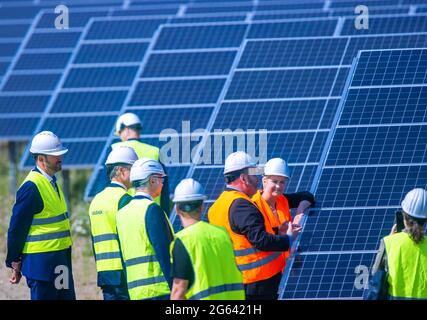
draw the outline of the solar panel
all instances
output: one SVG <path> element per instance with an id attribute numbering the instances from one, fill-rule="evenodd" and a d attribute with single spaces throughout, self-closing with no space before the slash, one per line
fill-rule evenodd
<path id="1" fill-rule="evenodd" d="M 374 254 L 381 238 L 388 234 L 393 223 L 395 210 L 406 193 L 415 187 L 427 187 L 427 134 L 425 101 L 421 97 L 427 82 L 425 71 L 427 49 L 396 49 L 386 50 L 360 51 L 354 63 L 353 72 L 341 106 L 337 113 L 337 122 L 330 141 L 326 145 L 324 153 L 326 157 L 319 168 L 320 177 L 311 188 L 315 192 L 319 209 L 313 210 L 307 219 L 299 244 L 297 256 L 288 266 L 286 275 L 282 282 L 281 298 L 361 298 L 363 291 L 354 285 L 357 265 L 338 265 L 332 268 L 315 262 L 305 263 L 308 258 L 327 255 L 330 260 L 338 261 L 345 254 L 351 259 L 357 255 L 372 256 L 360 265 L 371 268 Z M 348 273 L 349 278 L 352 272 L 353 286 L 345 290 L 337 291 L 326 285 L 322 278 L 314 280 L 306 278 L 319 273 L 329 276 L 336 273 Z M 321 285 L 313 286 L 314 282 L 319 283 Z M 311 285 L 313 289 L 306 289 Z"/>

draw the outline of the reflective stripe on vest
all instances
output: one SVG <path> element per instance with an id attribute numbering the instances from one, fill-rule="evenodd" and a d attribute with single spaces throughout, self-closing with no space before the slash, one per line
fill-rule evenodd
<path id="1" fill-rule="evenodd" d="M 208 297 L 212 295 L 218 294 L 226 292 L 237 291 L 243 291 L 244 287 L 243 283 L 236 283 L 234 284 L 227 284 L 209 288 L 196 294 L 189 299 L 192 300 L 200 300 Z"/>
<path id="2" fill-rule="evenodd" d="M 117 229 L 120 241 L 121 252 L 125 263 L 129 295 L 132 300 L 149 299 L 170 294 L 170 289 L 159 263 L 155 257 L 155 252 L 146 232 L 145 218 L 149 205 L 156 205 L 146 197 L 142 199 L 133 199 L 124 207 L 119 210 L 117 214 Z"/>
<path id="3" fill-rule="evenodd" d="M 58 192 L 57 192 L 47 178 L 37 171 L 31 171 L 26 178 L 23 183 L 30 181 L 35 184 L 40 194 L 43 204 L 43 210 L 34 215 L 32 223 L 22 252 L 26 254 L 33 253 L 38 253 L 62 250 L 69 248 L 72 244 L 70 229 L 70 223 L 68 217 L 66 202 L 61 187 L 57 184 Z"/>
<path id="4" fill-rule="evenodd" d="M 427 241 L 425 237 L 421 243 L 416 244 L 406 232 L 401 232 L 385 237 L 384 240 L 386 250 L 388 267 L 388 272 L 389 294 L 392 299 L 427 299 Z"/>
<path id="5" fill-rule="evenodd" d="M 225 190 L 210 208 L 208 214 L 209 222 L 215 225 L 224 227 L 228 232 L 231 238 L 237 264 L 243 275 L 243 281 L 245 284 L 267 279 L 275 275 L 282 270 L 284 264 L 282 252 L 269 252 L 256 250 L 244 235 L 236 234 L 231 228 L 229 220 L 229 211 L 233 202 L 238 199 L 244 199 L 256 205 L 247 195 L 241 192 L 233 190 Z M 269 222 L 264 218 L 266 233 L 275 234 Z M 260 215 L 264 214 L 260 210 Z"/>
<path id="6" fill-rule="evenodd" d="M 91 232 L 95 256 L 97 272 L 123 270 L 120 251 L 118 241 L 118 237 L 116 231 L 116 216 L 118 209 L 118 204 L 121 198 L 126 194 L 126 190 L 123 187 L 107 186 L 103 191 L 97 194 L 90 204 L 89 212 L 89 216 L 91 224 Z"/>
<path id="7" fill-rule="evenodd" d="M 176 237 L 180 239 L 190 258 L 194 272 L 194 281 L 191 286 L 187 291 L 185 295 L 187 299 L 226 300 L 240 300 L 245 298 L 242 274 L 238 269 L 236 264 L 230 239 L 226 231 L 222 228 L 211 225 L 203 221 L 200 221 L 187 227 L 176 234 Z M 173 243 L 170 248 L 173 250 Z"/>

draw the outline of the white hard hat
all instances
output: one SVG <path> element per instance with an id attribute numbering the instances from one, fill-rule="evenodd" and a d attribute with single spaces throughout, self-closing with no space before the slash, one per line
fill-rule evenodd
<path id="1" fill-rule="evenodd" d="M 268 160 L 264 167 L 264 175 L 281 176 L 289 178 L 291 177 L 290 170 L 286 161 L 280 158 L 275 158 Z"/>
<path id="2" fill-rule="evenodd" d="M 147 179 L 150 175 L 157 174 L 161 175 L 162 177 L 166 176 L 162 166 L 159 162 L 149 158 L 141 158 L 134 162 L 134 163 L 131 168 L 130 175 L 130 181 L 133 182 L 135 181 Z"/>
<path id="3" fill-rule="evenodd" d="M 136 114 L 132 113 L 125 113 L 119 117 L 116 123 L 116 129 L 115 131 L 116 135 L 119 135 L 120 131 L 124 129 L 126 127 L 138 125 L 141 127 L 141 122 L 139 118 Z"/>
<path id="4" fill-rule="evenodd" d="M 30 153 L 35 154 L 40 154 L 57 156 L 62 155 L 68 152 L 68 149 L 64 148 L 61 143 L 58 137 L 53 133 L 49 131 L 43 131 L 35 135 L 31 143 Z"/>
<path id="5" fill-rule="evenodd" d="M 201 184 L 197 181 L 191 178 L 182 180 L 175 189 L 173 201 L 174 203 L 183 202 L 188 202 L 200 200 L 206 200 L 205 192 Z"/>
<path id="6" fill-rule="evenodd" d="M 401 204 L 403 211 L 412 217 L 424 219 L 427 219 L 427 191 L 421 188 L 415 188 L 408 193 L 405 197 Z"/>
<path id="7" fill-rule="evenodd" d="M 242 151 L 238 151 L 233 153 L 232 153 L 226 158 L 225 163 L 224 170 L 224 174 L 240 170 L 247 168 L 257 168 L 257 167 L 251 156 L 246 153 Z"/>
<path id="8" fill-rule="evenodd" d="M 118 164 L 126 164 L 133 165 L 136 160 L 138 160 L 138 157 L 134 150 L 130 147 L 124 146 L 120 146 L 113 148 L 113 149 L 108 156 L 106 160 L 105 165 Z"/>

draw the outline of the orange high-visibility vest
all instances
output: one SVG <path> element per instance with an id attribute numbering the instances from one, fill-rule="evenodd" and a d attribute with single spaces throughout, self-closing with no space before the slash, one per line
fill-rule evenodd
<path id="1" fill-rule="evenodd" d="M 256 206 L 254 202 L 244 193 L 234 190 L 225 190 L 210 208 L 208 213 L 209 223 L 224 227 L 228 232 L 231 238 L 237 265 L 243 276 L 243 284 L 251 283 L 271 278 L 282 270 L 283 264 L 283 257 L 282 252 L 272 251 L 260 251 L 253 246 L 244 235 L 236 234 L 231 228 L 229 218 L 229 211 L 233 202 L 238 199 L 245 199 Z M 268 221 L 264 216 L 266 233 L 275 234 Z"/>
<path id="2" fill-rule="evenodd" d="M 287 198 L 283 195 L 279 196 L 276 200 L 276 210 L 278 217 L 274 214 L 267 202 L 266 202 L 262 196 L 262 194 L 259 190 L 252 198 L 252 199 L 259 209 L 263 214 L 265 219 L 269 222 L 272 228 L 277 228 L 285 222 L 292 222 L 292 217 L 290 212 L 289 205 Z M 286 260 L 290 254 L 290 250 L 283 252 L 283 265 L 282 269 L 284 270 L 286 264 Z"/>

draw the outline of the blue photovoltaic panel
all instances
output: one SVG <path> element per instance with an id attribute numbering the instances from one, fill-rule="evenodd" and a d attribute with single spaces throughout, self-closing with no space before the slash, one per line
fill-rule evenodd
<path id="1" fill-rule="evenodd" d="M 76 45 L 81 34 L 80 32 L 75 32 L 69 31 L 71 32 L 65 31 L 52 32 L 46 33 L 33 33 L 30 39 L 26 45 L 26 49 L 50 48 L 74 48 Z"/>
<path id="2" fill-rule="evenodd" d="M 9 19 L 7 20 L 16 19 L 29 19 L 34 18 L 37 14 L 39 12 L 40 8 L 36 6 L 28 6 L 26 7 L 22 6 L 18 6 L 14 7 L 4 7 L 0 8 L 0 19 Z"/>
<path id="3" fill-rule="evenodd" d="M 271 38 L 297 37 L 320 36 L 333 36 L 337 23 L 337 19 L 327 19 L 329 20 L 309 21 L 297 21 L 277 23 L 255 23 L 251 25 L 248 35 L 248 39 Z"/>
<path id="4" fill-rule="evenodd" d="M 176 105 L 185 104 L 216 103 L 225 82 L 225 79 L 209 79 L 207 80 L 188 80 L 148 81 L 141 81 L 139 82 L 129 105 Z"/>
<path id="5" fill-rule="evenodd" d="M 111 87 L 130 86 L 132 83 L 138 69 L 137 65 L 134 67 L 100 67 L 72 68 L 64 84 L 64 88 L 96 87 Z"/>
<path id="6" fill-rule="evenodd" d="M 164 27 L 155 45 L 155 50 L 179 49 L 204 48 L 239 47 L 244 37 L 247 26 L 242 24 L 235 25 L 208 26 L 200 26 L 196 28 L 192 26 Z"/>
<path id="7" fill-rule="evenodd" d="M 334 140 L 330 148 L 326 165 L 375 165 L 405 163 L 427 163 L 427 126 L 410 125 L 410 126 L 404 125 L 400 126 L 370 127 L 362 127 L 338 128 L 334 136 Z"/>
<path id="8" fill-rule="evenodd" d="M 74 12 L 74 10 L 70 10 L 69 15 L 69 27 L 72 28 L 83 27 L 89 22 L 90 18 L 95 17 L 103 17 L 108 15 L 108 10 L 99 11 L 83 12 Z M 55 20 L 59 15 L 55 13 L 45 13 L 41 18 L 35 28 L 55 28 Z"/>
<path id="9" fill-rule="evenodd" d="M 143 123 L 142 134 L 159 134 L 165 129 L 164 133 L 170 133 L 174 130 L 179 134 L 189 134 L 193 132 L 197 129 L 206 127 L 214 107 L 196 107 L 194 108 L 162 108 L 138 110 L 125 110 L 137 114 Z"/>
<path id="10" fill-rule="evenodd" d="M 408 14 L 410 8 L 406 7 L 399 8 L 395 7 L 373 7 L 369 6 L 368 11 L 370 15 L 376 15 L 397 14 Z M 355 7 L 348 7 L 350 8 L 345 8 L 335 9 L 334 8 L 332 12 L 330 12 L 331 16 L 345 16 L 354 17 L 356 16 L 355 11 Z"/>
<path id="11" fill-rule="evenodd" d="M 92 25 L 86 37 L 87 40 L 94 39 L 132 39 L 151 38 L 154 33 L 160 24 L 165 23 L 165 20 L 125 20 L 121 21 L 108 20 L 104 21 L 95 21 Z"/>
<path id="12" fill-rule="evenodd" d="M 262 12 L 258 12 L 253 16 L 253 20 L 256 21 L 269 21 L 289 19 L 297 19 L 302 18 L 300 19 L 313 18 L 326 17 L 330 17 L 331 13 L 326 11 L 320 10 L 322 11 L 298 11 L 294 12 L 290 11 L 279 13 Z"/>
<path id="13" fill-rule="evenodd" d="M 74 138 L 108 137 L 115 122 L 118 117 L 112 116 L 94 116 L 90 117 L 80 116 L 78 117 L 71 117 L 61 118 L 55 117 L 47 118 L 43 124 L 40 131 L 47 130 L 51 131 L 63 139 Z"/>
<path id="14" fill-rule="evenodd" d="M 326 68 L 324 69 L 285 70 L 260 71 L 236 72 L 231 83 L 225 100 L 246 99 L 286 98 L 293 97 L 323 97 L 328 96 L 335 79 L 338 68 Z"/>
<path id="15" fill-rule="evenodd" d="M 0 76 L 4 75 L 6 72 L 9 65 L 9 63 L 7 62 L 0 62 Z"/>
<path id="16" fill-rule="evenodd" d="M 24 135 L 29 136 L 32 134 L 36 126 L 39 121 L 39 118 L 13 118 L 7 117 L 9 118 L 0 118 L 0 139 L 6 137 L 19 137 Z"/>
<path id="17" fill-rule="evenodd" d="M 393 223 L 395 209 L 355 209 L 353 210 L 313 210 L 305 225 L 299 246 L 299 250 L 303 252 L 331 251 L 377 250 L 381 238 L 389 234 L 390 227 Z"/>
<path id="18" fill-rule="evenodd" d="M 404 85 L 423 84 L 427 82 L 427 51 L 417 50 L 405 50 L 397 51 L 373 51 L 371 55 L 362 55 L 359 61 L 360 66 L 356 71 L 352 80 L 352 87 L 363 86 L 399 85 Z M 374 62 L 367 62 L 374 58 L 377 65 L 373 65 Z"/>
<path id="19" fill-rule="evenodd" d="M 113 11 L 112 16 L 139 16 L 160 15 L 175 15 L 179 9 L 175 8 L 146 8 L 144 9 L 137 9 L 121 10 L 117 10 Z"/>
<path id="20" fill-rule="evenodd" d="M 108 90 L 110 91 L 88 92 L 63 92 L 59 93 L 50 112 L 53 113 L 64 113 L 87 112 L 119 111 L 127 95 L 127 91 L 118 91 Z"/>
<path id="21" fill-rule="evenodd" d="M 323 99 L 317 100 L 278 101 L 270 102 L 223 103 L 217 116 L 212 129 L 218 129 L 227 128 L 234 130 L 239 128 L 244 130 L 253 129 L 284 130 L 298 130 L 317 129 L 321 120 L 320 127 L 322 129 L 330 128 L 340 100 L 336 99 L 329 100 Z M 325 113 L 321 116 L 324 109 Z M 303 123 L 300 119 L 304 119 Z M 242 116 L 243 111 L 245 116 Z"/>
<path id="22" fill-rule="evenodd" d="M 326 254 L 298 255 L 295 259 L 292 271 L 284 289 L 282 298 L 287 299 L 337 299 L 345 297 L 349 299 L 352 298 L 360 298 L 363 293 L 363 288 L 358 290 L 355 286 L 356 267 L 361 266 L 369 266 L 373 264 L 375 254 L 371 253 L 358 253 L 346 254 Z"/>
<path id="23" fill-rule="evenodd" d="M 10 57 L 14 56 L 18 49 L 19 45 L 19 43 L 7 42 L 9 43 L 0 43 L 0 57 Z"/>
<path id="24" fill-rule="evenodd" d="M 406 16 L 386 17 L 369 17 L 369 29 L 356 29 L 354 25 L 354 19 L 347 19 L 344 24 L 341 34 L 344 35 L 356 35 L 373 34 L 390 33 L 388 34 L 396 33 L 427 32 L 427 16 L 423 15 L 418 16 L 412 16 L 404 17 Z"/>
<path id="25" fill-rule="evenodd" d="M 345 50 L 347 42 L 347 38 L 324 38 L 322 39 L 296 40 L 268 41 L 249 41 L 246 46 L 243 54 L 240 60 L 238 68 L 257 68 L 278 67 L 301 66 L 315 66 L 340 65 L 343 53 Z"/>
<path id="26" fill-rule="evenodd" d="M 317 188 L 316 195 L 317 200 L 324 207 L 333 207 L 398 206 L 404 195 L 416 186 L 427 186 L 427 166 L 413 165 L 411 166 L 355 167 L 343 168 L 325 168 L 323 172 Z"/>
<path id="27" fill-rule="evenodd" d="M 343 93 L 345 85 L 346 80 L 348 76 L 350 69 L 351 68 L 343 68 L 345 67 L 338 69 L 338 73 L 336 78 L 335 81 L 332 92 L 331 93 L 332 96 L 341 96 Z"/>
<path id="28" fill-rule="evenodd" d="M 261 153 L 268 159 L 276 157 L 282 157 L 286 159 L 291 163 L 319 162 L 322 149 L 318 147 L 323 145 L 327 136 L 327 132 L 318 132 L 316 136 L 314 132 L 300 132 L 270 133 L 257 130 L 253 132 L 248 131 L 239 133 L 234 132 L 231 134 L 216 134 L 210 137 L 211 146 L 212 154 L 210 163 L 213 164 L 218 154 L 222 155 L 226 155 L 226 150 L 230 150 L 232 145 L 232 151 L 241 150 L 241 145 L 246 146 L 248 153 L 259 155 Z M 315 137 L 315 149 L 310 151 L 310 145 Z"/>
<path id="29" fill-rule="evenodd" d="M 346 1 L 338 0 L 334 0 L 336 1 L 332 1 L 330 7 L 333 8 L 342 8 L 347 7 L 354 8 L 361 4 L 360 1 L 354 0 Z M 369 0 L 364 2 L 365 5 L 370 6 L 396 6 L 396 1 L 394 0 Z"/>
<path id="30" fill-rule="evenodd" d="M 339 125 L 362 125 L 411 123 L 420 123 L 427 122 L 427 114 L 426 110 L 427 100 L 427 87 L 405 87 L 350 89 L 346 97 L 345 106 L 341 115 Z"/>
<path id="31" fill-rule="evenodd" d="M 222 22 L 245 21 L 246 17 L 246 14 L 240 14 L 242 15 L 228 16 L 229 15 L 220 16 L 208 17 L 210 16 L 200 17 L 191 17 L 187 16 L 171 19 L 170 22 L 171 24 L 186 23 L 199 23 L 218 22 Z"/>
<path id="32" fill-rule="evenodd" d="M 202 14 L 215 13 L 219 13 L 224 12 L 222 13 L 235 12 L 249 12 L 253 11 L 253 6 L 251 5 L 233 5 L 231 6 L 213 6 L 205 7 L 207 6 L 199 7 L 191 7 L 191 6 L 186 10 L 186 14 Z"/>
<path id="33" fill-rule="evenodd" d="M 10 24 L 6 25 L 0 25 L 0 38 L 23 38 L 29 28 L 29 24 Z"/>
<path id="34" fill-rule="evenodd" d="M 27 69 L 25 70 L 37 69 L 41 70 L 46 69 L 64 69 L 69 60 L 71 53 L 37 53 L 35 54 L 31 53 L 27 54 L 23 53 L 19 58 L 17 62 L 14 67 L 14 70 L 18 70 Z"/>
<path id="35" fill-rule="evenodd" d="M 22 96 L 14 95 L 12 96 L 0 96 L 0 114 L 17 113 L 43 112 L 46 104 L 50 97 L 45 95 L 37 96 L 28 96 L 24 95 Z"/>
<path id="36" fill-rule="evenodd" d="M 142 59 L 148 47 L 148 43 L 137 43 L 115 44 L 108 44 L 83 44 L 79 49 L 79 51 L 73 63 L 103 63 L 126 62 L 138 62 L 142 61 Z"/>
<path id="37" fill-rule="evenodd" d="M 62 74 L 54 74 L 49 74 L 27 75 L 11 75 L 7 80 L 3 88 L 3 91 L 34 91 L 53 90 Z"/>
<path id="38" fill-rule="evenodd" d="M 320 286 L 308 289 L 323 280 L 306 279 L 320 272 L 328 276 L 341 270 L 339 266 L 331 269 L 327 265 L 305 264 L 306 259 L 317 256 L 320 251 L 328 252 L 330 257 L 336 259 L 346 252 L 353 256 L 358 252 L 362 254 L 374 254 L 381 238 L 389 233 L 394 219 L 394 213 L 406 193 L 415 187 L 425 187 L 427 183 L 427 126 L 423 125 L 426 115 L 425 99 L 423 91 L 426 84 L 425 71 L 426 49 L 361 51 L 358 55 L 342 107 L 332 140 L 326 147 L 327 155 L 315 190 L 317 207 L 307 219 L 298 249 L 300 253 L 287 271 L 287 277 L 282 284 L 282 298 L 361 298 L 363 290 L 333 292 L 332 286 L 326 290 Z M 364 266 L 372 267 L 371 261 Z"/>
<path id="39" fill-rule="evenodd" d="M 344 64 L 350 64 L 355 56 L 359 50 L 381 49 L 400 48 L 419 48 L 427 46 L 427 34 L 422 34 L 411 35 L 381 36 L 357 37 L 351 38 L 344 57 Z"/>
<path id="40" fill-rule="evenodd" d="M 142 77 L 170 77 L 187 76 L 210 75 L 227 75 L 229 72 L 235 57 L 237 51 L 223 51 L 219 52 L 207 52 L 185 53 L 156 54 L 152 54 L 143 71 Z"/>

